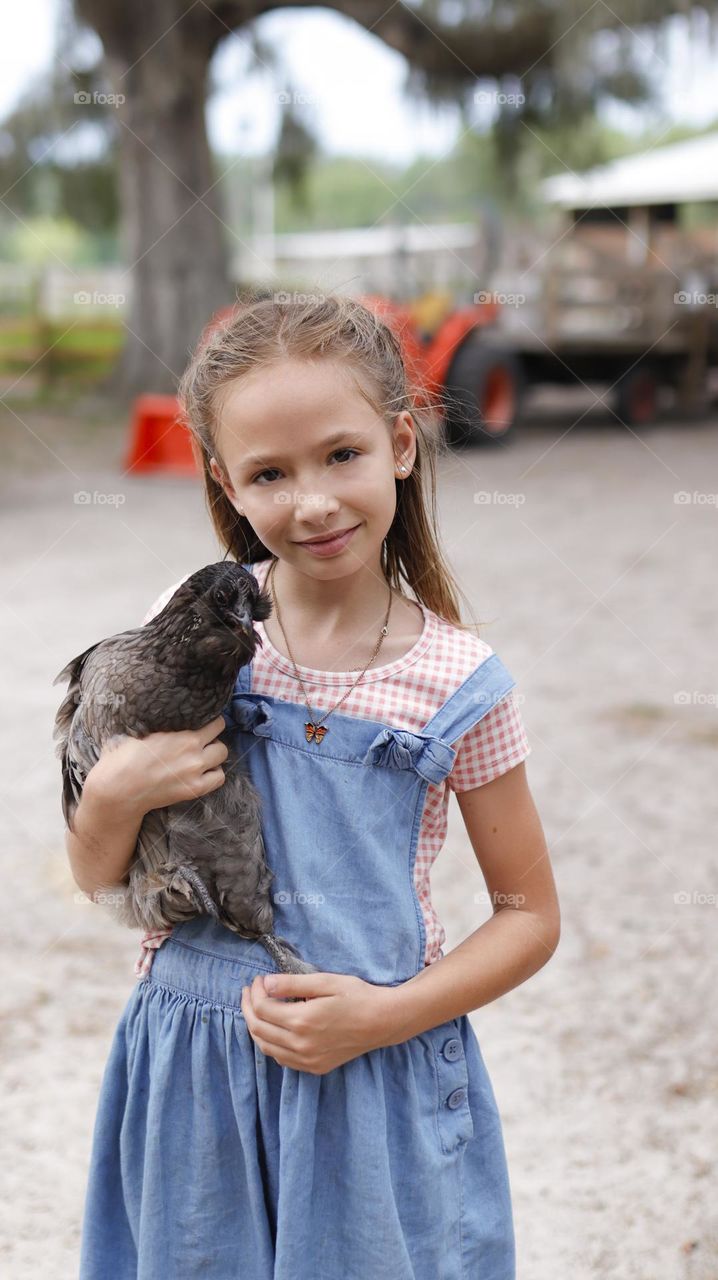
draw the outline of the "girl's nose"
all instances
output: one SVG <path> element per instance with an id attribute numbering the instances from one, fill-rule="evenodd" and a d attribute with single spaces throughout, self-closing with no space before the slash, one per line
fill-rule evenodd
<path id="1" fill-rule="evenodd" d="M 295 494 L 294 511 L 295 520 L 312 524 L 321 519 L 336 512 L 339 508 L 339 503 L 332 495 L 310 490 L 297 490 Z"/>

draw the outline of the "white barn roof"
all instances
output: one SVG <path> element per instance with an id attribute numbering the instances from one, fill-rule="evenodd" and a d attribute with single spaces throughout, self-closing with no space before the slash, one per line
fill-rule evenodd
<path id="1" fill-rule="evenodd" d="M 583 209 L 598 206 L 620 207 L 693 201 L 718 200 L 718 132 L 661 147 L 652 147 L 644 152 L 625 157 L 588 171 L 584 174 L 560 174 L 547 179 L 541 184 L 542 197 L 546 202 L 568 209 Z"/>

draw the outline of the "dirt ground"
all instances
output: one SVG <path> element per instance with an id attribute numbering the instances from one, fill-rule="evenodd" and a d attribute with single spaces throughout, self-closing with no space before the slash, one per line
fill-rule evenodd
<path id="1" fill-rule="evenodd" d="M 488 640 L 515 676 L 533 751 L 526 768 L 550 847 L 562 908 L 562 942 L 549 964 L 524 985 L 472 1015 L 503 1118 L 515 1211 L 520 1280 L 717 1280 L 718 1041 L 715 1011 L 718 876 L 715 863 L 717 704 L 718 422 L 664 423 L 636 436 L 598 408 L 573 425 L 583 406 L 540 405 L 511 446 L 453 454 L 441 461 L 440 524 L 447 551 Z M 121 930 L 78 893 L 66 862 L 51 725 L 63 691 L 51 682 L 65 662 L 95 640 L 137 623 L 160 590 L 217 555 L 199 486 L 191 480 L 124 476 L 125 422 L 72 404 L 39 411 L 16 401 L 0 409 L 4 479 L 2 497 L 2 807 L 6 914 L 1 940 L 6 977 L 1 994 L 4 1087 L 0 1270 L 13 1280 L 71 1280 L 77 1273 L 81 1213 L 97 1093 L 115 1024 L 136 981 L 132 970 L 139 934 Z M 435 868 L 435 897 L 452 947 L 487 918 L 489 908 L 473 900 L 484 886 L 454 799 L 448 840 Z"/>

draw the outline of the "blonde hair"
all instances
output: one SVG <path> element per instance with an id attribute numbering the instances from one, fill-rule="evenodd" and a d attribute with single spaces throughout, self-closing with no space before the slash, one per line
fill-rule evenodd
<path id="1" fill-rule="evenodd" d="M 410 383 L 398 337 L 389 325 L 358 300 L 340 294 L 310 295 L 308 299 L 284 301 L 287 295 L 268 295 L 244 290 L 229 315 L 199 341 L 177 389 L 184 421 L 194 438 L 197 460 L 201 456 L 207 508 L 220 543 L 239 563 L 255 563 L 273 558 L 245 517 L 240 515 L 210 470 L 212 455 L 226 475 L 227 471 L 217 445 L 218 406 L 226 386 L 252 371 L 285 358 L 340 360 L 354 376 L 358 389 L 390 427 L 402 409 L 410 412 L 416 427 L 416 458 L 407 479 L 397 479 L 397 504 L 394 519 L 382 546 L 381 567 L 389 585 L 401 592 L 403 579 L 420 602 L 443 619 L 465 630 L 476 630 L 478 623 L 462 623 L 458 598 L 461 592 L 443 555 L 436 532 L 436 458 L 447 449 L 438 414 L 425 390 Z"/>

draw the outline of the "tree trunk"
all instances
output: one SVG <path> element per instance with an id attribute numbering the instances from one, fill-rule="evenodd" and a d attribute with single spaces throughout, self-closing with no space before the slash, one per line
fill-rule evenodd
<path id="1" fill-rule="evenodd" d="M 126 318 L 127 342 L 108 389 L 124 395 L 172 391 L 205 324 L 218 307 L 231 302 L 234 294 L 228 279 L 228 254 L 205 125 L 209 52 L 190 23 L 179 22 L 153 46 L 144 30 L 137 52 L 113 49 L 105 32 L 107 65 L 113 91 L 126 99 L 118 105 L 123 249 L 130 302 Z"/>

